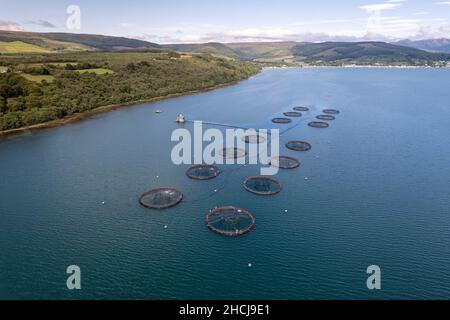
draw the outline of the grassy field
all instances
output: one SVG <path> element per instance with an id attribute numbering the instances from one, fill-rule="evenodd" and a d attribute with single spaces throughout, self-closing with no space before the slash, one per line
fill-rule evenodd
<path id="1" fill-rule="evenodd" d="M 0 41 L 0 53 L 46 53 L 50 52 L 50 51 L 35 45 L 30 44 L 19 41 L 8 42 L 4 42 Z"/>
<path id="2" fill-rule="evenodd" d="M 75 51 L 73 52 L 82 51 L 88 51 L 93 49 L 91 47 L 76 43 L 59 41 L 47 39 L 46 38 L 42 46 L 43 48 L 54 51 Z"/>
<path id="3" fill-rule="evenodd" d="M 98 75 L 114 74 L 113 73 L 115 72 L 112 70 L 101 68 L 97 68 L 95 69 L 91 69 L 75 70 L 78 72 L 83 74 L 84 73 L 94 73 Z"/>
<path id="4" fill-rule="evenodd" d="M 49 83 L 53 82 L 55 78 L 53 77 L 55 76 L 47 75 L 36 75 L 26 74 L 22 74 L 22 76 L 28 80 L 35 82 L 40 83 L 45 80 L 46 81 Z"/>

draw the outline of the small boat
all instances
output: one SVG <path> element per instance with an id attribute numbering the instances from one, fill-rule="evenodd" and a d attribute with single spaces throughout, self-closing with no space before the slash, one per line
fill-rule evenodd
<path id="1" fill-rule="evenodd" d="M 182 114 L 178 115 L 178 116 L 176 120 L 176 122 L 182 124 L 186 122 L 185 116 Z"/>
<path id="2" fill-rule="evenodd" d="M 164 111 L 160 110 L 156 110 L 155 112 L 156 114 L 160 114 Z"/>

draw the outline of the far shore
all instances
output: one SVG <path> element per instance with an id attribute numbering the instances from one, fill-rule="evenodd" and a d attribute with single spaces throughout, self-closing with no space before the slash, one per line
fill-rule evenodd
<path id="1" fill-rule="evenodd" d="M 368 68 L 389 69 L 450 69 L 450 66 L 414 66 L 410 66 L 378 65 L 353 65 L 335 66 L 329 65 L 331 66 L 313 65 L 289 65 L 285 66 L 270 66 L 262 68 L 264 69 L 277 69 L 300 68 L 307 69 L 332 68 L 336 68 L 349 69 L 353 68 L 358 69 Z"/>
<path id="2" fill-rule="evenodd" d="M 249 78 L 218 85 L 206 89 L 183 92 L 153 98 L 144 100 L 139 100 L 122 104 L 110 105 L 101 107 L 81 113 L 74 114 L 63 118 L 39 124 L 12 129 L 0 131 L 0 138 L 37 130 L 47 129 L 57 127 L 91 118 L 94 116 L 130 106 L 134 106 L 142 104 L 151 103 L 167 99 L 198 94 L 207 92 L 222 88 L 228 87 L 249 79 L 254 75 Z"/>

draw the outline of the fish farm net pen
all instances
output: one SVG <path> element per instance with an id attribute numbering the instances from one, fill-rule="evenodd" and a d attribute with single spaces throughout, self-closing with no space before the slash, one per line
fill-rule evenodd
<path id="1" fill-rule="evenodd" d="M 155 209 L 160 210 L 176 206 L 182 201 L 184 196 L 182 192 L 176 189 L 172 188 L 157 188 L 159 189 L 154 189 L 147 192 L 142 195 L 139 199 L 139 203 L 143 206 L 150 209 Z"/>
<path id="2" fill-rule="evenodd" d="M 290 117 L 302 117 L 302 113 L 298 112 L 287 112 L 283 113 L 285 115 L 283 116 Z"/>
<path id="3" fill-rule="evenodd" d="M 190 167 L 186 173 L 186 174 L 190 179 L 197 180 L 210 180 L 215 178 L 219 176 L 221 172 L 221 170 L 215 165 L 208 165 L 205 164 L 201 165 L 194 165 Z"/>
<path id="4" fill-rule="evenodd" d="M 311 122 L 307 125 L 314 128 L 328 128 L 329 126 L 329 124 L 324 122 L 320 122 L 314 121 L 315 122 Z"/>
<path id="5" fill-rule="evenodd" d="M 292 157 L 283 156 L 279 156 L 271 159 L 270 164 L 275 167 L 277 167 L 281 169 L 294 169 L 300 167 L 301 164 L 300 161 Z"/>
<path id="6" fill-rule="evenodd" d="M 276 118 L 272 119 L 272 122 L 278 124 L 288 124 L 292 122 L 292 119 L 286 118 Z"/>
<path id="7" fill-rule="evenodd" d="M 226 207 L 216 208 L 208 213 L 205 219 L 205 222 L 208 228 L 213 232 L 223 236 L 232 237 L 237 237 L 242 236 L 248 233 L 255 228 L 256 224 L 256 218 L 249 212 L 243 209 L 238 208 L 229 206 L 230 207 Z"/>
<path id="8" fill-rule="evenodd" d="M 310 111 L 310 109 L 306 107 L 302 107 L 300 106 L 298 107 L 294 107 L 293 110 L 301 112 L 306 112 Z"/>
<path id="9" fill-rule="evenodd" d="M 332 115 L 336 115 L 340 114 L 340 111 L 333 109 L 327 109 L 323 110 L 323 113 Z"/>
<path id="10" fill-rule="evenodd" d="M 286 143 L 286 147 L 291 150 L 296 151 L 305 152 L 311 150 L 312 148 L 311 144 L 307 142 L 301 141 L 290 141 Z"/>
<path id="11" fill-rule="evenodd" d="M 331 121 L 335 120 L 336 118 L 335 116 L 331 115 L 320 115 L 316 117 L 318 120 Z"/>
<path id="12" fill-rule="evenodd" d="M 279 194 L 282 190 L 282 183 L 278 180 L 269 177 L 261 176 L 254 176 L 246 179 L 243 184 L 244 188 L 248 191 L 255 194 L 259 195 L 263 195 L 265 196 Z"/>

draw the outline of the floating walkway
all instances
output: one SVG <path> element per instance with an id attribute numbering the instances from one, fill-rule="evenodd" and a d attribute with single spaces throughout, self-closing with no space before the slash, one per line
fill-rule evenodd
<path id="1" fill-rule="evenodd" d="M 185 123 L 191 123 L 193 124 L 198 122 L 206 125 L 215 126 L 234 129 L 251 130 L 257 130 L 255 131 L 263 130 L 267 130 L 267 135 L 271 137 L 271 133 L 270 130 L 273 129 L 279 129 L 277 128 L 267 128 L 247 127 L 228 124 L 208 121 L 194 120 L 186 120 Z M 284 134 L 293 129 L 299 126 L 299 125 L 303 122 L 299 121 L 296 124 L 284 130 L 280 130 L 280 136 L 284 135 Z"/>
<path id="2" fill-rule="evenodd" d="M 213 126 L 218 126 L 222 127 L 238 129 L 248 130 L 251 128 L 247 128 L 239 126 L 227 124 L 221 123 L 213 122 L 198 120 L 187 120 L 184 122 L 189 123 L 200 123 Z"/>

